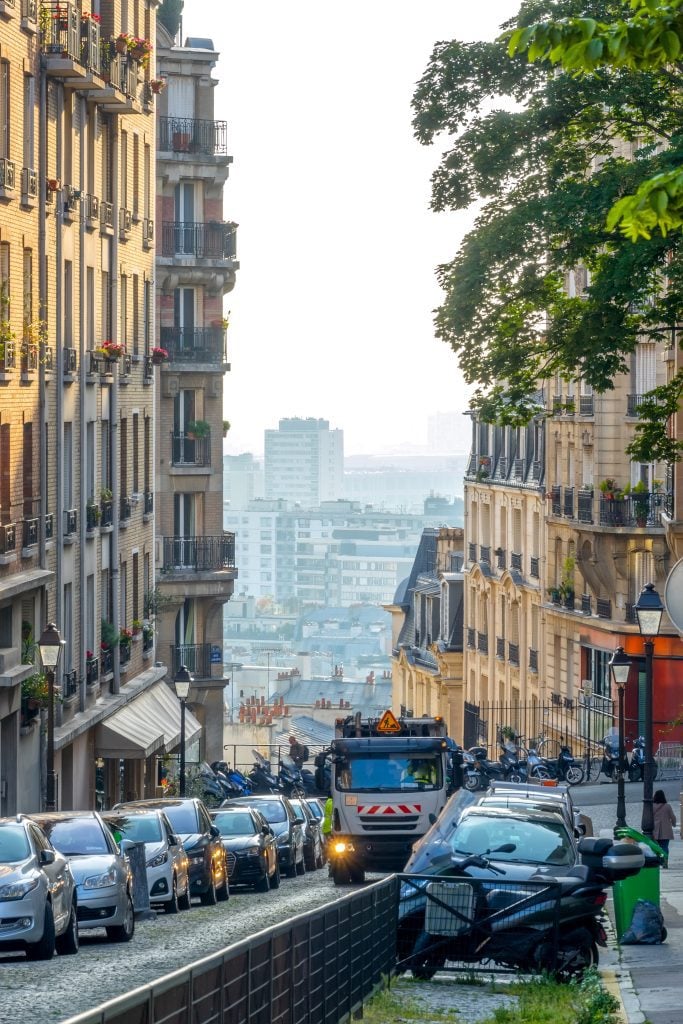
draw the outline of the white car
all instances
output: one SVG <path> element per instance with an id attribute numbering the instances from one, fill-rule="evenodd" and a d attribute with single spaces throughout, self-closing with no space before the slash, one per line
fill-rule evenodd
<path id="1" fill-rule="evenodd" d="M 0 819 L 0 950 L 24 950 L 30 960 L 51 960 L 56 947 L 61 955 L 77 953 L 79 947 L 76 886 L 66 858 L 53 847 L 43 831 L 23 815 Z"/>
<path id="2" fill-rule="evenodd" d="M 174 833 L 172 826 L 164 811 L 157 808 L 131 807 L 125 810 L 103 812 L 102 817 L 112 831 L 117 842 L 145 843 L 146 871 L 151 904 L 159 903 L 167 913 L 175 914 L 180 909 L 189 909 L 191 905 L 189 874 L 189 860 L 179 836 Z"/>

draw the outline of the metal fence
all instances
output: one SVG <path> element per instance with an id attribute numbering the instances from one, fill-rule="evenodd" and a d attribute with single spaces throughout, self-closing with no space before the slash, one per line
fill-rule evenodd
<path id="1" fill-rule="evenodd" d="M 89 1011 L 68 1019 L 65 1024 L 270 1024 L 345 1024 L 391 973 L 395 964 L 397 877 L 393 876 L 311 912 L 291 919 Z"/>
<path id="2" fill-rule="evenodd" d="M 588 705 L 581 691 L 576 699 L 557 697 L 549 701 L 523 704 L 513 702 L 499 703 L 465 704 L 464 744 L 466 748 L 476 745 L 486 746 L 490 757 L 497 758 L 499 742 L 512 732 L 524 747 L 536 747 L 543 751 L 545 756 L 556 757 L 561 744 L 567 744 L 576 756 L 582 756 L 596 748 L 599 742 L 615 725 L 613 700 L 593 694 Z M 626 722 L 626 731 L 629 735 L 638 725 Z"/>
<path id="3" fill-rule="evenodd" d="M 657 780 L 678 779 L 683 778 L 683 744 L 679 742 L 670 742 L 661 742 L 654 754 L 657 767 Z"/>

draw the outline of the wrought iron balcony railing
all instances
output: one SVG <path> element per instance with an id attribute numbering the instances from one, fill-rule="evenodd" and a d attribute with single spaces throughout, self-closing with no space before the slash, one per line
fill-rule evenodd
<path id="1" fill-rule="evenodd" d="M 204 644 L 197 644 L 171 645 L 169 665 L 173 668 L 171 669 L 174 676 L 182 665 L 186 666 L 194 678 L 210 678 L 212 674 L 212 651 L 215 658 L 218 650 L 220 657 L 219 663 L 222 669 L 222 648 L 221 644 L 202 643 Z"/>
<path id="2" fill-rule="evenodd" d="M 211 465 L 211 436 L 196 438 L 191 438 L 184 434 L 176 434 L 171 431 L 171 464 L 176 467 L 183 466 L 205 467 Z"/>
<path id="3" fill-rule="evenodd" d="M 220 366 L 226 361 L 225 330 L 221 327 L 210 327 L 186 328 L 164 326 L 160 327 L 160 345 L 168 351 L 169 357 L 169 362 L 182 363 L 203 363 Z"/>
<path id="4" fill-rule="evenodd" d="M 219 260 L 228 260 L 236 258 L 236 224 L 221 222 L 173 222 L 162 223 L 162 242 L 161 253 L 162 257 L 189 256 L 200 259 Z"/>
<path id="5" fill-rule="evenodd" d="M 593 522 L 593 496 L 592 492 L 583 491 L 579 491 L 577 497 L 577 518 L 579 522 L 585 523 L 589 524 Z"/>
<path id="6" fill-rule="evenodd" d="M 97 682 L 99 675 L 99 661 L 97 657 L 93 657 L 86 660 L 86 685 L 92 685 Z"/>
<path id="7" fill-rule="evenodd" d="M 496 637 L 496 658 L 500 660 L 505 660 L 505 651 L 506 643 L 504 637 Z"/>
<path id="8" fill-rule="evenodd" d="M 208 571 L 216 571 L 235 567 L 235 543 L 234 534 L 226 533 L 221 536 L 205 536 L 197 537 L 175 536 L 163 538 L 163 568 L 165 572 Z"/>
<path id="9" fill-rule="evenodd" d="M 38 544 L 39 536 L 39 518 L 25 518 L 23 522 L 23 539 L 22 543 L 24 548 L 28 548 Z"/>
<path id="10" fill-rule="evenodd" d="M 608 499 L 601 496 L 600 503 L 600 525 L 615 527 L 640 528 L 661 526 L 661 515 L 666 506 L 667 496 L 660 492 L 637 492 L 620 499 Z"/>
<path id="11" fill-rule="evenodd" d="M 227 155 L 227 122 L 202 119 L 167 117 L 159 117 L 157 147 L 160 152 L 170 151 L 178 153 L 198 153 L 208 155 Z"/>

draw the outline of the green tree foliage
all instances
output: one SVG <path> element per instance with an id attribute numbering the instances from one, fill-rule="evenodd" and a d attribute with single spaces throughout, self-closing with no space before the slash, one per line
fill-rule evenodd
<path id="1" fill-rule="evenodd" d="M 680 75 L 669 65 L 646 69 L 609 65 L 590 75 L 563 69 L 561 62 L 529 62 L 524 48 L 539 24 L 583 17 L 607 25 L 623 14 L 625 4 L 610 0 L 525 0 L 499 40 L 489 43 L 439 42 L 413 98 L 415 132 L 421 143 L 448 142 L 432 180 L 432 208 L 455 211 L 479 203 L 478 219 L 452 262 L 437 269 L 446 298 L 436 313 L 436 333 L 455 350 L 466 381 L 474 386 L 473 405 L 484 419 L 519 425 L 539 411 L 538 382 L 557 375 L 569 379 L 581 375 L 597 392 L 611 389 L 614 376 L 629 369 L 629 357 L 642 336 L 665 337 L 683 322 L 683 261 L 678 234 L 643 236 L 637 246 L 607 228 L 607 218 L 618 199 L 634 193 L 656 174 L 669 174 L 681 165 Z M 641 460 L 678 457 L 679 449 L 666 432 L 672 394 L 654 400 L 648 430 L 640 429 L 631 453 Z M 563 287 L 576 267 L 586 268 L 589 282 L 583 293 L 569 296 Z"/>
<path id="2" fill-rule="evenodd" d="M 164 0 L 158 10 L 158 19 L 164 26 L 172 37 L 175 38 L 179 28 L 184 4 L 184 0 Z"/>

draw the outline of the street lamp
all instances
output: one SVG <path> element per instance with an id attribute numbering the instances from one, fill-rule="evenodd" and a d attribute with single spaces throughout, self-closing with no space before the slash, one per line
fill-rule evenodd
<path id="1" fill-rule="evenodd" d="M 192 681 L 192 677 L 189 671 L 185 665 L 181 665 L 176 673 L 174 680 L 174 685 L 176 694 L 180 701 L 181 707 L 180 732 L 180 752 L 179 775 L 179 797 L 185 798 L 186 767 L 185 762 L 185 718 L 186 702 Z"/>
<path id="2" fill-rule="evenodd" d="M 643 776 L 643 803 L 641 827 L 644 834 L 652 838 L 654 829 L 653 806 L 653 666 L 654 642 L 652 638 L 658 634 L 664 607 L 660 597 L 653 584 L 649 583 L 642 590 L 635 607 L 640 634 L 645 638 L 644 646 L 645 652 L 645 667 L 644 738 L 645 742 Z"/>
<path id="3" fill-rule="evenodd" d="M 38 644 L 41 661 L 47 678 L 48 688 L 47 750 L 46 759 L 46 811 L 56 811 L 56 784 L 54 766 L 54 717 L 55 675 L 60 659 L 63 642 L 58 629 L 53 622 L 46 626 L 41 635 Z"/>
<path id="4" fill-rule="evenodd" d="M 583 680 L 583 688 L 584 702 L 587 714 L 586 721 L 586 739 L 585 768 L 586 780 L 590 781 L 591 775 L 590 771 L 591 757 L 591 722 L 592 700 L 593 687 L 592 680 Z"/>
<path id="5" fill-rule="evenodd" d="M 612 654 L 609 663 L 614 681 L 618 691 L 618 705 L 619 739 L 617 783 L 617 811 L 616 828 L 626 827 L 624 768 L 626 755 L 625 750 L 624 690 L 628 679 L 631 663 L 623 648 L 619 646 Z"/>

